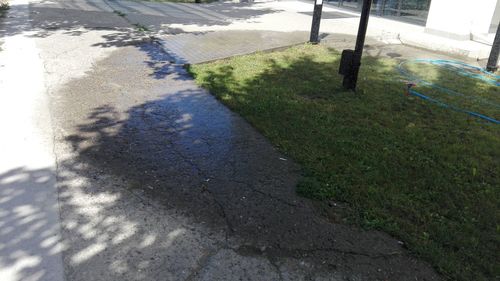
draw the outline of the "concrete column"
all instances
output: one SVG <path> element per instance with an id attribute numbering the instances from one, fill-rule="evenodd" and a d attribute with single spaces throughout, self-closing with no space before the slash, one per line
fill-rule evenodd
<path id="1" fill-rule="evenodd" d="M 426 26 L 426 32 L 458 40 L 471 40 L 471 34 L 488 34 L 492 20 L 498 0 L 477 0 L 473 1 L 469 0 L 432 0 Z"/>
<path id="2" fill-rule="evenodd" d="M 493 16 L 490 27 L 489 33 L 494 33 L 497 29 L 500 22 L 500 1 L 498 1 Z"/>
<path id="3" fill-rule="evenodd" d="M 471 32 L 474 34 L 489 34 L 492 21 L 494 16 L 498 0 L 476 0 L 474 1 L 470 1 L 472 6 L 475 8 L 471 10 L 471 13 L 474 13 L 471 22 Z M 492 32 L 494 34 L 496 30 Z"/>

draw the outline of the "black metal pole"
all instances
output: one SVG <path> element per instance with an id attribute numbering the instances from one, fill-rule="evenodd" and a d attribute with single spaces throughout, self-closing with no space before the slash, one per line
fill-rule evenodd
<path id="1" fill-rule="evenodd" d="M 487 71 L 494 72 L 498 70 L 498 62 L 500 51 L 500 23 L 497 29 L 496 34 L 492 47 L 488 61 L 487 66 Z"/>
<path id="2" fill-rule="evenodd" d="M 310 43 L 319 43 L 319 32 L 321 17 L 323 4 L 323 0 L 315 0 L 313 15 L 312 22 L 310 37 Z"/>
<path id="3" fill-rule="evenodd" d="M 372 2 L 372 0 L 364 0 L 363 3 L 362 9 L 356 42 L 356 44 L 352 59 L 352 63 L 351 70 L 348 74 L 344 76 L 343 85 L 346 89 L 355 90 L 356 88 L 357 81 L 359 70 L 361 64 L 361 60 L 366 34 L 368 24 L 369 14 Z"/>

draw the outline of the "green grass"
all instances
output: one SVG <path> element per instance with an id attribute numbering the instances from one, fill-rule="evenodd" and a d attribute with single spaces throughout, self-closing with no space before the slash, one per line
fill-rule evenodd
<path id="1" fill-rule="evenodd" d="M 121 17 L 125 17 L 126 15 L 126 14 L 120 11 L 116 10 L 112 11 L 119 16 Z"/>
<path id="2" fill-rule="evenodd" d="M 147 32 L 151 30 L 146 26 L 139 23 L 135 23 L 135 24 L 132 25 L 137 29 L 135 30 L 142 32 Z"/>
<path id="3" fill-rule="evenodd" d="M 1 0 L 0 1 L 0 18 L 5 16 L 5 15 L 10 8 L 9 3 L 5 1 L 5 2 Z"/>
<path id="4" fill-rule="evenodd" d="M 302 164 L 304 177 L 297 187 L 298 193 L 309 198 L 346 202 L 350 209 L 342 216 L 345 222 L 386 231 L 402 240 L 412 252 L 432 263 L 436 269 L 449 279 L 462 280 L 491 280 L 499 277 L 500 215 L 500 126 L 404 94 L 404 85 L 396 69 L 398 61 L 390 59 L 364 58 L 356 93 L 343 91 L 338 73 L 339 52 L 320 46 L 304 45 L 277 52 L 236 57 L 212 63 L 191 66 L 190 70 L 199 84 L 208 89 L 227 106 L 241 115 L 266 136 L 283 152 Z M 416 64 L 407 66 L 413 72 L 432 82 L 452 87 L 469 96 L 482 97 L 500 105 L 500 88 L 451 73 L 433 66 L 420 66 Z M 459 106 L 472 106 L 474 110 L 483 109 L 469 99 L 455 98 L 447 101 Z M 443 97 L 424 86 L 415 88 L 435 97 Z M 498 108 L 485 108 L 486 113 L 500 118 Z"/>

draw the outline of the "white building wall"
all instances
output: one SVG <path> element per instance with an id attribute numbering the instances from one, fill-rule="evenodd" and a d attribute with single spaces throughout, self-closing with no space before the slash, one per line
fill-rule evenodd
<path id="1" fill-rule="evenodd" d="M 500 1 L 498 1 L 496 6 L 492 21 L 491 23 L 489 32 L 491 33 L 495 33 L 500 22 Z"/>
<path id="2" fill-rule="evenodd" d="M 491 26 L 494 13 L 499 0 L 432 0 L 426 25 L 426 31 L 435 34 L 455 39 L 467 40 L 471 39 L 472 34 L 487 34 Z"/>

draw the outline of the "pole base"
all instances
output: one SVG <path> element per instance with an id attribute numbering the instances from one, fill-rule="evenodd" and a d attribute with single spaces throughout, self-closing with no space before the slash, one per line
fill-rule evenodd
<path id="1" fill-rule="evenodd" d="M 489 72 L 494 73 L 498 70 L 498 66 L 493 67 L 491 66 L 487 66 L 486 70 Z"/>
<path id="2" fill-rule="evenodd" d="M 322 9 L 323 4 L 316 4 L 315 2 L 314 8 L 312 22 L 309 42 L 313 44 L 315 44 L 319 43 L 320 39 L 319 38 L 319 32 L 321 19 Z"/>

